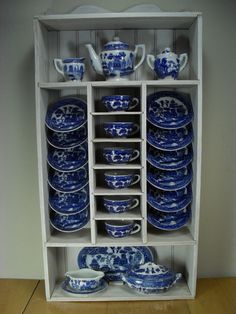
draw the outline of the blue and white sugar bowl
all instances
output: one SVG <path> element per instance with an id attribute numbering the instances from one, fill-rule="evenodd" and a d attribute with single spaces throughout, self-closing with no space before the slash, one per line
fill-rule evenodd
<path id="1" fill-rule="evenodd" d="M 109 96 L 103 96 L 101 100 L 102 103 L 109 112 L 116 111 L 126 111 L 134 109 L 139 103 L 139 99 L 130 95 L 111 95 Z"/>
<path id="2" fill-rule="evenodd" d="M 136 208 L 139 204 L 139 199 L 128 196 L 122 196 L 118 195 L 120 196 L 107 196 L 103 197 L 103 204 L 107 211 L 111 213 L 118 213 L 125 212 L 132 209 Z"/>
<path id="3" fill-rule="evenodd" d="M 122 279 L 129 287 L 134 289 L 138 292 L 145 294 L 154 294 L 162 292 L 167 290 L 177 283 L 176 282 L 182 278 L 182 273 L 176 273 L 170 270 L 164 265 L 159 265 L 149 262 L 142 265 L 132 268 L 126 273 L 122 274 Z"/>
<path id="4" fill-rule="evenodd" d="M 110 221 L 105 222 L 105 228 L 108 234 L 109 235 L 114 238 L 121 238 L 126 237 L 130 235 L 135 234 L 139 232 L 141 228 L 140 224 L 136 223 L 132 220 L 124 221 L 123 220 L 115 221 L 112 220 Z"/>
<path id="5" fill-rule="evenodd" d="M 106 134 L 107 135 L 111 137 L 122 137 L 124 138 L 135 135 L 140 129 L 139 125 L 133 122 L 105 122 L 104 125 L 104 130 Z"/>
<path id="6" fill-rule="evenodd" d="M 108 187 L 114 189 L 120 189 L 127 188 L 133 185 L 134 185 L 140 181 L 140 175 L 127 172 L 128 171 L 118 171 L 120 172 L 114 171 L 108 171 L 104 173 L 105 181 Z"/>
<path id="7" fill-rule="evenodd" d="M 188 61 L 188 57 L 187 53 L 183 53 L 178 56 L 178 55 L 173 52 L 172 52 L 170 48 L 165 48 L 162 52 L 162 53 L 156 56 L 156 57 L 150 54 L 147 55 L 147 62 L 149 66 L 156 74 L 159 79 L 177 79 L 179 74 L 185 67 Z"/>
<path id="8" fill-rule="evenodd" d="M 54 61 L 54 65 L 57 72 L 61 74 L 66 81 L 82 81 L 84 74 L 85 70 L 84 59 L 86 58 L 69 58 L 63 59 L 55 58 Z"/>
<path id="9" fill-rule="evenodd" d="M 140 152 L 136 149 L 124 147 L 107 147 L 103 149 L 103 156 L 108 163 L 113 164 L 122 164 L 131 162 L 135 160 L 140 156 Z"/>
<path id="10" fill-rule="evenodd" d="M 103 75 L 109 80 L 121 80 L 128 79 L 129 75 L 133 73 L 143 62 L 145 58 L 145 45 L 141 44 L 135 46 L 135 50 L 130 50 L 128 44 L 120 41 L 119 37 L 114 37 L 113 41 L 111 41 L 104 45 L 104 50 L 97 54 L 94 50 L 91 44 L 87 44 L 86 46 L 89 52 L 90 58 L 93 68 L 98 74 Z M 135 63 L 139 48 L 142 52 L 140 61 L 135 65 Z"/>

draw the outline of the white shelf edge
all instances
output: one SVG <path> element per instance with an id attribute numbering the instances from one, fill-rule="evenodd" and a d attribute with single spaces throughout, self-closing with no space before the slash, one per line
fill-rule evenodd
<path id="1" fill-rule="evenodd" d="M 197 86 L 200 84 L 200 80 L 147 80 L 143 81 L 120 81 L 115 82 L 107 81 L 98 81 L 76 82 L 40 82 L 38 83 L 38 87 L 44 89 L 58 89 L 75 88 L 73 89 L 82 88 L 86 88 L 90 83 L 92 87 L 107 87 L 105 88 L 112 87 L 126 86 L 131 87 L 140 87 L 144 82 L 147 86 L 174 87 L 182 87 L 180 86 L 186 87 Z"/>
<path id="2" fill-rule="evenodd" d="M 62 282 L 58 282 L 55 286 L 54 290 L 51 297 L 48 301 L 113 301 L 148 300 L 163 300 L 186 299 L 192 299 L 195 297 L 191 293 L 188 287 L 187 283 L 184 279 L 176 283 L 176 285 L 171 288 L 167 291 L 159 294 L 153 295 L 145 295 L 138 293 L 126 285 L 109 285 L 106 290 L 101 292 L 94 295 L 75 295 L 68 293 L 63 290 L 61 286 Z"/>
<path id="3" fill-rule="evenodd" d="M 124 189 L 118 189 L 100 188 L 95 188 L 94 191 L 94 195 L 143 195 L 143 193 L 140 188 L 128 189 L 130 188 Z"/>
<path id="4" fill-rule="evenodd" d="M 95 138 L 91 141 L 94 143 L 114 142 L 115 143 L 139 143 L 143 141 L 143 139 L 137 138 Z"/>
<path id="5" fill-rule="evenodd" d="M 113 164 L 115 165 L 107 164 L 96 164 L 91 168 L 96 169 L 142 169 L 142 165 L 138 164 Z"/>
<path id="6" fill-rule="evenodd" d="M 114 111 L 112 112 L 91 112 L 90 114 L 93 116 L 104 116 L 117 115 L 115 116 L 120 115 L 140 115 L 144 113 L 139 111 L 135 112 L 121 111 Z"/>

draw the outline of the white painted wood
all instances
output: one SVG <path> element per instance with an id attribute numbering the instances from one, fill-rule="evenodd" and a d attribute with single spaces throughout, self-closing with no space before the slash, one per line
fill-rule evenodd
<path id="1" fill-rule="evenodd" d="M 115 300 L 187 299 L 194 297 L 196 288 L 198 239 L 200 200 L 201 149 L 202 125 L 202 18 L 200 13 L 188 12 L 177 12 L 137 13 L 115 13 L 79 14 L 51 16 L 41 16 L 35 19 L 34 25 L 35 29 L 36 92 L 37 139 L 42 233 L 46 294 L 48 300 L 63 301 L 86 300 L 96 300 L 100 301 Z M 194 154 L 193 168 L 194 172 L 193 187 L 192 221 L 184 228 L 171 233 L 159 231 L 147 225 L 146 192 L 146 96 L 152 92 L 165 89 L 184 91 L 190 93 L 194 109 L 194 140 L 193 144 Z M 46 136 L 44 125 L 45 115 L 49 104 L 61 96 L 75 94 L 87 100 L 88 106 L 89 168 L 90 200 L 90 223 L 83 229 L 77 232 L 67 234 L 55 231 L 49 225 L 47 173 L 46 157 L 47 153 Z M 123 286 L 119 287 L 111 286 L 107 291 L 93 296 L 81 297 L 65 294 L 58 285 L 63 278 L 64 272 L 72 267 L 72 255 L 68 254 L 67 250 L 75 250 L 87 246 L 144 245 L 155 247 L 159 261 L 177 271 L 181 271 L 185 274 L 185 278 L 173 288 L 164 294 L 152 296 L 143 296 Z M 85 43 L 92 43 L 97 52 L 101 51 L 104 43 L 111 40 L 114 35 L 119 35 L 120 39 L 129 43 L 131 48 L 136 44 L 145 43 L 147 52 L 156 54 L 167 45 L 178 53 L 187 52 L 189 56 L 189 64 L 181 75 L 179 80 L 157 80 L 145 62 L 129 80 L 120 82 L 114 81 L 105 81 L 103 77 L 97 76 L 91 67 Z M 101 158 L 96 159 L 96 148 L 104 144 L 109 145 L 113 143 L 117 145 L 123 145 L 139 146 L 141 153 L 140 163 L 116 166 L 104 164 Z M 95 132 L 94 128 L 113 116 L 119 119 L 133 119 L 140 122 L 141 131 L 139 138 L 116 139 L 101 137 L 102 132 Z M 142 179 L 139 187 L 120 190 L 113 190 L 100 186 L 101 182 L 102 170 L 115 169 L 132 169 L 141 172 Z M 69 56 L 85 56 L 86 72 L 83 82 L 63 82 L 53 67 L 53 57 L 67 57 Z M 125 92 L 140 95 L 141 106 L 138 112 L 111 113 L 96 105 L 103 95 L 108 95 Z M 111 215 L 101 209 L 98 199 L 104 195 L 132 195 L 140 197 L 140 208 L 120 215 Z M 99 226 L 105 219 L 134 219 L 142 224 L 141 232 L 123 239 L 111 239 Z"/>

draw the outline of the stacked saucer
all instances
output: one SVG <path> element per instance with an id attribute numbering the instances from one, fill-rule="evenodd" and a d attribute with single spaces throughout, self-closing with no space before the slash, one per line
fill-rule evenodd
<path id="1" fill-rule="evenodd" d="M 60 99 L 49 107 L 47 112 L 45 121 L 47 129 L 48 153 L 47 161 L 48 163 L 49 204 L 50 210 L 50 222 L 54 229 L 63 232 L 74 232 L 79 230 L 85 226 L 89 220 L 89 201 L 88 170 L 87 123 L 87 106 L 85 102 L 78 98 L 74 97 L 69 97 Z"/>
<path id="2" fill-rule="evenodd" d="M 193 131 L 191 122 L 193 117 L 193 111 L 191 101 L 189 94 L 172 91 L 161 91 L 156 93 L 149 95 L 147 101 L 147 118 L 148 122 L 147 133 L 147 159 L 148 163 L 147 168 L 147 178 L 148 184 L 147 191 L 148 213 L 148 222 L 157 229 L 172 231 L 170 230 L 176 230 L 185 226 L 191 218 L 191 206 L 192 196 L 191 183 L 193 175 L 191 163 L 193 158 L 192 142 L 193 138 Z"/>

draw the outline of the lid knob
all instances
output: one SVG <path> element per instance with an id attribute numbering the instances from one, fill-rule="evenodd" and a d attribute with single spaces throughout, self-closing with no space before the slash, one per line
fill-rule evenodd
<path id="1" fill-rule="evenodd" d="M 118 36 L 114 36 L 113 41 L 120 41 L 120 38 Z"/>

